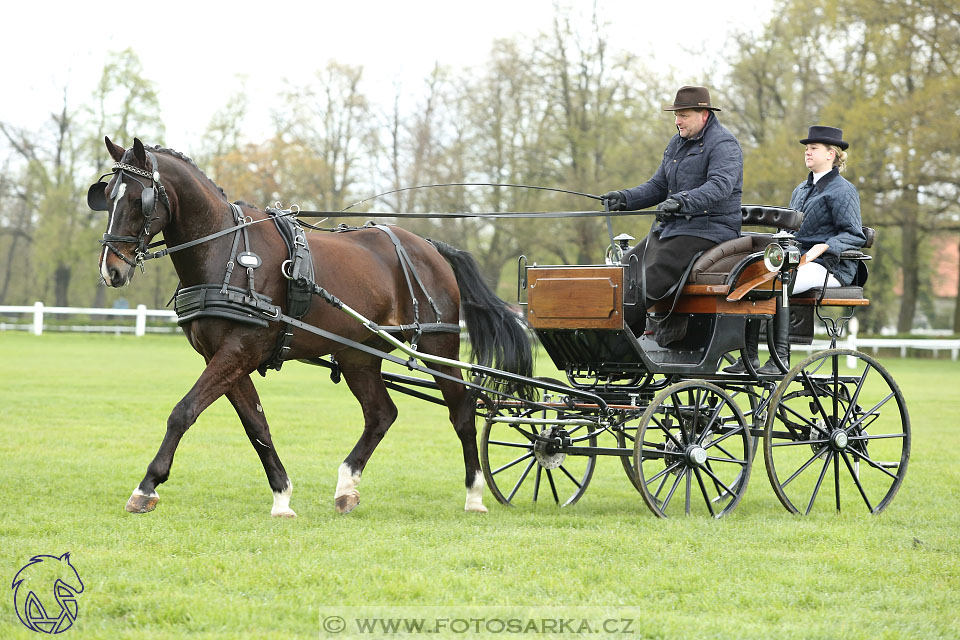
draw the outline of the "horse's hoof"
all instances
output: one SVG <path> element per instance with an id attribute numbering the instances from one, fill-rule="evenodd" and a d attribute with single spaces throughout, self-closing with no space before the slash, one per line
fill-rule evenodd
<path id="1" fill-rule="evenodd" d="M 481 513 L 488 513 L 488 509 L 481 503 L 480 504 L 468 505 L 464 508 L 466 512 Z"/>
<path id="2" fill-rule="evenodd" d="M 358 493 L 348 493 L 335 498 L 335 505 L 338 512 L 344 514 L 351 512 L 356 507 L 359 502 L 360 498 Z"/>
<path id="3" fill-rule="evenodd" d="M 148 495 L 141 492 L 137 489 L 133 493 L 125 506 L 126 511 L 132 513 L 146 513 L 154 510 L 159 499 L 158 494 L 154 492 Z"/>
<path id="4" fill-rule="evenodd" d="M 284 510 L 275 510 L 271 511 L 271 516 L 281 518 L 296 518 L 297 514 L 291 509 L 288 508 Z"/>

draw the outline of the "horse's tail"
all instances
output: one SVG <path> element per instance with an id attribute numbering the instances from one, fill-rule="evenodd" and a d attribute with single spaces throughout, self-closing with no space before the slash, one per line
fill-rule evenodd
<path id="1" fill-rule="evenodd" d="M 436 240 L 429 240 L 439 253 L 446 259 L 453 269 L 460 292 L 460 310 L 469 334 L 473 361 L 480 365 L 494 368 L 528 377 L 532 377 L 533 361 L 531 340 L 521 317 L 496 295 L 483 278 L 478 264 L 471 254 Z M 525 397 L 529 395 L 527 385 L 508 385 Z"/>

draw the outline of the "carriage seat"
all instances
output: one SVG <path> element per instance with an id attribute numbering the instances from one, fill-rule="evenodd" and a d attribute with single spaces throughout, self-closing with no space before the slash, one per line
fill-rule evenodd
<path id="1" fill-rule="evenodd" d="M 753 254 L 763 251 L 773 241 L 771 233 L 747 233 L 737 238 L 719 244 L 705 252 L 694 263 L 688 281 L 688 285 L 726 285 L 731 274 L 744 259 Z M 803 213 L 790 208 L 750 204 L 741 206 L 742 226 L 752 226 L 773 227 L 779 230 L 795 231 L 799 229 L 803 218 Z"/>

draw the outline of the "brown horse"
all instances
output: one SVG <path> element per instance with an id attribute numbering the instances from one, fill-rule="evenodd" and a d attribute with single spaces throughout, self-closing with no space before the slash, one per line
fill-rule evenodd
<path id="1" fill-rule="evenodd" d="M 110 212 L 100 258 L 100 274 L 108 287 L 128 285 L 152 238 L 161 231 L 183 289 L 208 284 L 248 288 L 255 272 L 257 299 L 270 301 L 286 314 L 289 283 L 282 270 L 290 255 L 278 229 L 263 211 L 242 203 L 231 205 L 223 193 L 189 158 L 169 149 L 145 149 L 139 139 L 127 150 L 105 138 L 106 147 L 116 163 L 110 180 L 92 185 L 88 199 L 92 208 Z M 401 250 L 384 230 L 368 228 L 342 233 L 307 233 L 316 283 L 377 325 L 397 328 L 415 322 L 414 305 L 438 312 L 437 322 L 447 325 L 448 331 L 421 334 L 417 350 L 456 361 L 461 340 L 449 327 L 458 323 L 462 309 L 477 361 L 528 377 L 531 366 L 530 342 L 517 317 L 488 289 L 469 254 L 391 226 Z M 170 413 L 163 442 L 125 508 L 138 514 L 154 509 L 158 499 L 156 487 L 168 479 L 177 445 L 201 412 L 223 394 L 229 399 L 263 465 L 273 494 L 272 516 L 295 517 L 289 503 L 293 486 L 278 456 L 250 373 L 270 363 L 285 325 L 279 322 L 253 324 L 228 317 L 202 317 L 180 322 L 190 344 L 207 362 L 201 376 Z M 295 330 L 284 359 L 312 359 L 330 353 L 362 409 L 364 424 L 362 436 L 339 468 L 335 497 L 336 510 L 346 514 L 359 503 L 358 483 L 368 460 L 398 414 L 381 375 L 382 359 L 367 351 L 302 329 Z M 476 394 L 463 385 L 459 368 L 440 364 L 435 379 L 460 442 L 465 466 L 466 510 L 483 512 L 483 482 L 476 442 L 475 418 Z M 348 340 L 388 352 L 394 347 L 337 308 L 315 298 L 302 322 Z M 242 223 L 247 251 L 256 255 L 237 262 L 242 266 L 231 273 L 240 230 L 228 231 Z M 410 286 L 411 270 L 421 286 Z M 408 341 L 413 333 L 406 328 L 400 335 Z M 261 318 L 270 312 L 251 312 Z"/>

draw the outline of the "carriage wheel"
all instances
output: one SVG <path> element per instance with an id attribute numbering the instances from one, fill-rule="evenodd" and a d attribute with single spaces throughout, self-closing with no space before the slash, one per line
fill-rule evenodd
<path id="1" fill-rule="evenodd" d="M 737 403 L 725 392 L 715 385 L 702 381 L 693 380 L 674 384 L 657 395 L 640 418 L 639 437 L 635 445 L 633 460 L 641 494 L 648 507 L 659 517 L 684 514 L 706 514 L 718 518 L 733 510 L 745 492 L 751 467 L 752 443 L 746 418 Z"/>
<path id="2" fill-rule="evenodd" d="M 596 447 L 597 439 L 594 427 L 585 425 L 565 424 L 558 419 L 556 423 L 530 424 L 512 424 L 495 421 L 503 416 L 490 416 L 485 422 L 481 437 L 481 464 L 487 485 L 499 503 L 512 506 L 549 500 L 562 507 L 576 503 L 586 490 L 594 471 L 597 456 L 576 454 L 576 447 Z M 547 410 L 524 412 L 516 417 L 522 419 L 532 418 L 548 421 Z M 561 442 L 566 445 L 562 451 L 557 448 Z"/>
<path id="3" fill-rule="evenodd" d="M 812 354 L 791 370 L 781 382 L 770 402 L 764 433 L 764 455 L 768 476 L 779 500 L 792 513 L 810 514 L 818 497 L 840 511 L 842 504 L 851 505 L 862 502 L 871 513 L 881 512 L 895 496 L 906 472 L 911 440 L 909 418 L 902 393 L 888 372 L 873 358 L 863 353 L 846 349 L 832 349 Z"/>

